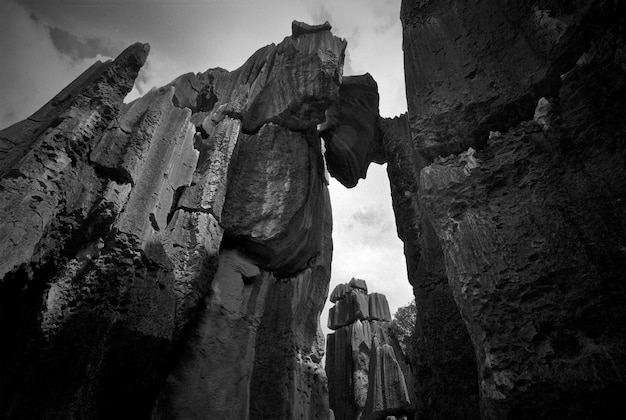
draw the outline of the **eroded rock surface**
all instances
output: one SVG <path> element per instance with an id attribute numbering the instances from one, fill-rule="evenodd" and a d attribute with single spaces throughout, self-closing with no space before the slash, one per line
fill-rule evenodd
<path id="1" fill-rule="evenodd" d="M 322 138 L 324 138 L 327 152 L 326 159 L 330 174 L 345 186 L 351 188 L 355 186 L 361 178 L 365 178 L 368 167 L 371 162 L 384 163 L 385 157 L 381 142 L 378 124 L 379 112 L 379 98 L 377 84 L 369 73 L 364 75 L 344 77 L 339 90 L 339 102 L 330 107 L 326 113 L 326 120 L 319 128 Z"/>
<path id="2" fill-rule="evenodd" d="M 328 376 L 330 406 L 336 419 L 394 419 L 413 414 L 414 408 L 411 397 L 412 372 L 396 339 L 389 331 L 390 316 L 386 296 L 377 293 L 367 294 L 367 286 L 364 280 L 354 278 L 348 283 L 338 285 L 331 294 L 336 300 L 329 314 L 329 328 L 336 331 L 327 336 L 327 350 L 326 371 Z"/>
<path id="3" fill-rule="evenodd" d="M 429 418 L 603 418 L 624 410 L 622 399 L 615 396 L 625 391 L 624 301 L 622 245 L 625 237 L 622 200 L 624 172 L 624 114 L 624 4 L 612 1 L 502 3 L 488 0 L 456 3 L 404 0 L 402 7 L 406 75 L 409 112 L 406 118 L 381 121 L 399 235 L 404 242 L 408 269 L 418 305 L 415 354 L 418 416 Z"/>
<path id="4" fill-rule="evenodd" d="M 329 412 L 319 315 L 328 292 L 332 247 L 330 206 L 317 124 L 323 123 L 326 109 L 339 98 L 345 41 L 331 35 L 329 24 L 314 26 L 294 22 L 294 33 L 279 44 L 260 49 L 240 68 L 231 72 L 216 68 L 200 74 L 188 73 L 129 104 L 122 103 L 148 53 L 148 45 L 134 45 L 112 62 L 96 64 L 33 116 L 0 132 L 0 180 L 2 315 L 1 417 L 10 419 L 31 418 L 328 418 Z"/>

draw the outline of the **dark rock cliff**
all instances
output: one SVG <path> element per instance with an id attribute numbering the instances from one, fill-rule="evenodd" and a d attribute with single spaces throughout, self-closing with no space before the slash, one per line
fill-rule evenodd
<path id="1" fill-rule="evenodd" d="M 0 414 L 7 419 L 216 418 L 329 418 L 326 376 L 321 365 L 324 347 L 318 319 L 328 292 L 332 248 L 330 207 L 321 141 L 316 127 L 325 121 L 326 110 L 339 100 L 345 41 L 331 35 L 330 25 L 311 26 L 294 22 L 293 36 L 259 50 L 240 68 L 231 72 L 219 69 L 183 76 L 127 105 L 123 102 L 148 54 L 148 45 L 135 44 L 113 61 L 94 65 L 33 116 L 0 132 L 0 226 L 1 332 Z"/>
<path id="2" fill-rule="evenodd" d="M 624 410 L 626 362 L 626 287 L 625 165 L 626 10 L 620 1 L 540 1 L 518 2 L 491 0 L 450 2 L 404 0 L 401 8 L 409 116 L 381 122 L 399 234 L 404 243 L 410 280 L 414 288 L 418 310 L 416 364 L 417 413 L 419 418 L 476 418 L 495 419 L 558 418 L 608 418 Z"/>

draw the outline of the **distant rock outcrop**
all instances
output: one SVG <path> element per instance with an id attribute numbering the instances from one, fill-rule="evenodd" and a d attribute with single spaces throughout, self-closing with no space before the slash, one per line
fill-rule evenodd
<path id="1" fill-rule="evenodd" d="M 353 278 L 349 283 L 337 285 L 331 294 L 330 301 L 336 304 L 329 311 L 328 327 L 336 332 L 328 335 L 326 369 L 329 382 L 329 392 L 330 406 L 337 420 L 405 418 L 413 412 L 412 395 L 412 375 L 397 340 L 388 330 L 391 317 L 386 297 L 375 292 L 368 295 L 366 281 Z"/>

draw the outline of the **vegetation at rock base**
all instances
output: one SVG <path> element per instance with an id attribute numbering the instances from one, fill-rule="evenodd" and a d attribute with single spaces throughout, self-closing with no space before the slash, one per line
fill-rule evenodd
<path id="1" fill-rule="evenodd" d="M 410 344 L 411 342 L 416 320 L 416 307 L 415 300 L 412 300 L 408 305 L 398 308 L 394 315 L 391 323 L 390 330 L 398 339 L 404 353 L 408 355 L 412 347 Z"/>

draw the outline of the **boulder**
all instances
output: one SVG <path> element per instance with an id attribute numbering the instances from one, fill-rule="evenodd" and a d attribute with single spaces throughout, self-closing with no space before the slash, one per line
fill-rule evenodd
<path id="1" fill-rule="evenodd" d="M 325 122 L 318 127 L 320 134 L 325 141 L 326 150 L 325 154 L 329 173 L 345 186 L 351 188 L 355 186 L 360 178 L 365 178 L 368 166 L 372 161 L 383 164 L 386 160 L 382 146 L 378 124 L 379 112 L 378 108 L 379 100 L 377 84 L 369 73 L 364 75 L 344 77 L 339 90 L 339 102 L 327 109 Z"/>
<path id="2" fill-rule="evenodd" d="M 328 327 L 333 330 L 350 324 L 358 320 L 367 320 L 370 316 L 367 295 L 353 289 L 350 293 L 346 294 L 344 298 L 337 301 L 334 307 L 330 309 L 328 321 Z"/>
<path id="3" fill-rule="evenodd" d="M 257 135 L 241 134 L 233 158 L 233 168 L 230 172 L 225 203 L 222 214 L 222 224 L 225 228 L 229 243 L 245 245 L 267 269 L 277 271 L 280 276 L 287 276 L 307 268 L 311 261 L 319 253 L 322 237 L 319 227 L 329 204 L 323 179 L 319 177 L 318 166 L 319 152 L 312 148 L 303 134 L 292 131 L 279 125 L 270 123 L 264 126 Z"/>
<path id="4" fill-rule="evenodd" d="M 348 284 L 351 289 L 356 289 L 363 292 L 367 295 L 367 285 L 365 281 L 365 280 L 360 279 L 352 278 Z"/>
<path id="5" fill-rule="evenodd" d="M 336 303 L 339 299 L 344 299 L 346 295 L 347 294 L 351 291 L 351 287 L 347 283 L 343 283 L 338 285 L 333 289 L 329 299 L 332 303 Z"/>
<path id="6" fill-rule="evenodd" d="M 372 293 L 368 295 L 368 300 L 369 320 L 375 320 L 391 322 L 392 318 L 390 312 L 388 303 L 385 295 L 377 293 Z"/>

